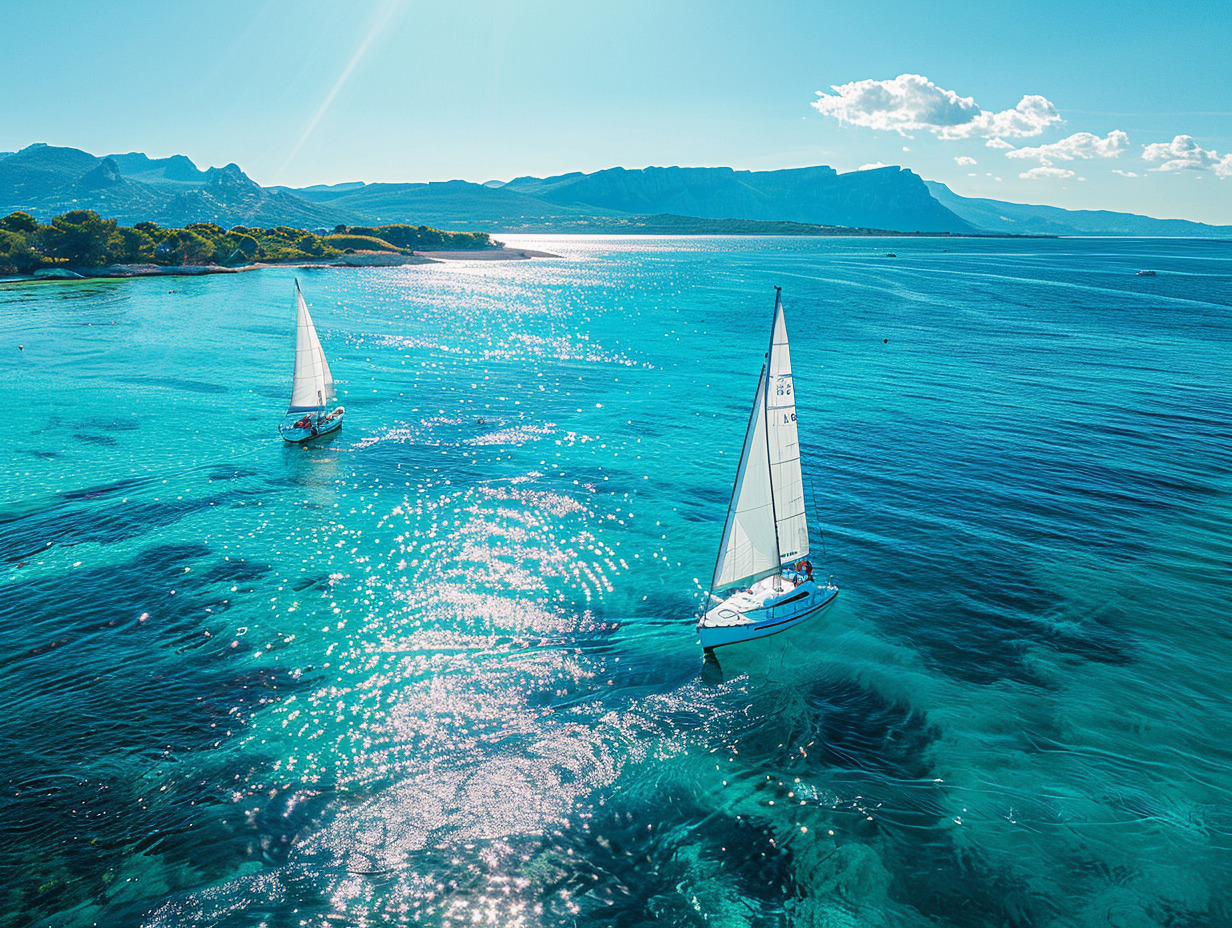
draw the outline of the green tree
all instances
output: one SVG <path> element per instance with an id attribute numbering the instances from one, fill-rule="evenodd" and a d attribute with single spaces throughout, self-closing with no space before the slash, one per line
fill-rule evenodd
<path id="1" fill-rule="evenodd" d="M 204 222 L 202 223 L 192 223 L 186 226 L 185 228 L 209 239 L 216 239 L 225 235 L 225 230 L 221 227 L 213 223 Z"/>
<path id="2" fill-rule="evenodd" d="M 47 243 L 51 248 L 49 255 L 70 265 L 89 267 L 105 265 L 116 236 L 117 221 L 113 219 L 105 220 L 92 210 L 74 210 L 53 219 L 52 226 L 61 234 L 49 237 Z"/>
<path id="3" fill-rule="evenodd" d="M 307 233 L 300 237 L 295 243 L 295 247 L 306 255 L 313 257 L 319 257 L 325 254 L 325 246 L 320 237 L 313 233 Z"/>
<path id="4" fill-rule="evenodd" d="M 186 229 L 169 230 L 156 247 L 154 252 L 156 262 L 169 265 L 197 265 L 209 262 L 214 255 L 214 243 L 193 231 Z"/>
<path id="5" fill-rule="evenodd" d="M 153 238 L 144 231 L 136 228 L 121 227 L 116 230 L 116 234 L 108 254 L 109 263 L 118 264 L 144 263 L 153 259 L 155 242 Z"/>
<path id="6" fill-rule="evenodd" d="M 0 230 L 26 235 L 37 231 L 39 227 L 37 221 L 30 214 L 17 210 L 0 220 Z"/>
<path id="7" fill-rule="evenodd" d="M 30 245 L 25 236 L 17 232 L 0 229 L 0 273 L 24 274 L 34 270 L 42 265 L 43 259 Z"/>
<path id="8" fill-rule="evenodd" d="M 219 239 L 216 243 L 214 257 L 215 263 L 224 264 L 253 263 L 258 253 L 259 244 L 256 238 L 249 234 L 232 230 Z"/>

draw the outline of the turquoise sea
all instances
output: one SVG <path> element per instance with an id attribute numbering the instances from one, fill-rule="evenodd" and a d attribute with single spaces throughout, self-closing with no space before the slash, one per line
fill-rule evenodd
<path id="1" fill-rule="evenodd" d="M 1230 926 L 1232 913 L 1232 249 L 1225 241 L 519 237 L 515 242 L 560 258 L 367 270 L 273 269 L 227 276 L 0 285 L 0 366 L 8 450 L 0 488 L 0 926 L 917 926 Z M 778 284 L 792 343 L 806 481 L 816 509 L 814 563 L 843 589 L 831 612 L 784 635 L 719 651 L 719 668 L 704 664 L 693 630 L 714 559 Z M 348 411 L 341 434 L 312 447 L 286 447 L 275 432 L 289 396 L 297 274 Z"/>

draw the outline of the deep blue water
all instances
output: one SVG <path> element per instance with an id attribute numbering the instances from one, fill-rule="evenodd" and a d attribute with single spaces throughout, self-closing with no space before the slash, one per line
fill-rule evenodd
<path id="1" fill-rule="evenodd" d="M 303 926 L 347 925 L 1136 926 L 1232 925 L 1232 246 L 1217 241 L 525 238 L 561 259 L 371 270 L 267 270 L 224 277 L 0 285 L 0 387 L 7 398 L 7 460 L 0 492 L 0 925 Z M 829 614 L 785 635 L 720 651 L 721 672 L 704 666 L 692 629 L 714 558 L 777 286 L 784 287 L 806 475 L 818 516 L 814 560 L 843 590 Z M 349 414 L 338 438 L 314 447 L 285 447 L 275 431 L 288 397 L 298 273 Z"/>

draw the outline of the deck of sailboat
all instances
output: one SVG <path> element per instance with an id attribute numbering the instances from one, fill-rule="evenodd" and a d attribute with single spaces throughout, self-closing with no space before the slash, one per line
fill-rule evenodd
<path id="1" fill-rule="evenodd" d="M 315 434 L 309 429 L 289 427 L 280 428 L 280 434 L 285 441 L 296 443 L 302 443 L 320 437 L 331 434 L 341 428 L 344 418 L 340 416 L 319 426 Z"/>
<path id="2" fill-rule="evenodd" d="M 778 578 L 765 578 L 747 589 L 737 590 L 720 604 L 707 612 L 700 624 L 704 627 L 721 627 L 754 623 L 757 619 L 749 617 L 748 613 L 785 604 L 789 594 L 795 591 L 797 584 L 788 578 Z"/>

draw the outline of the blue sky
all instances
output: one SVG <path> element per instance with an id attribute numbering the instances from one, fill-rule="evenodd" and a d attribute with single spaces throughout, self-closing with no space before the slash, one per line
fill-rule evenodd
<path id="1" fill-rule="evenodd" d="M 384 0 L 343 4 L 282 0 L 235 3 L 7 1 L 0 5 L 0 151 L 40 141 L 103 152 L 185 153 L 202 166 L 235 162 L 262 184 L 496 179 L 648 165 L 728 166 L 759 170 L 825 163 L 845 172 L 878 163 L 903 165 L 964 195 L 1232 223 L 1232 2 L 847 2 L 485 2 L 451 3 Z"/>

